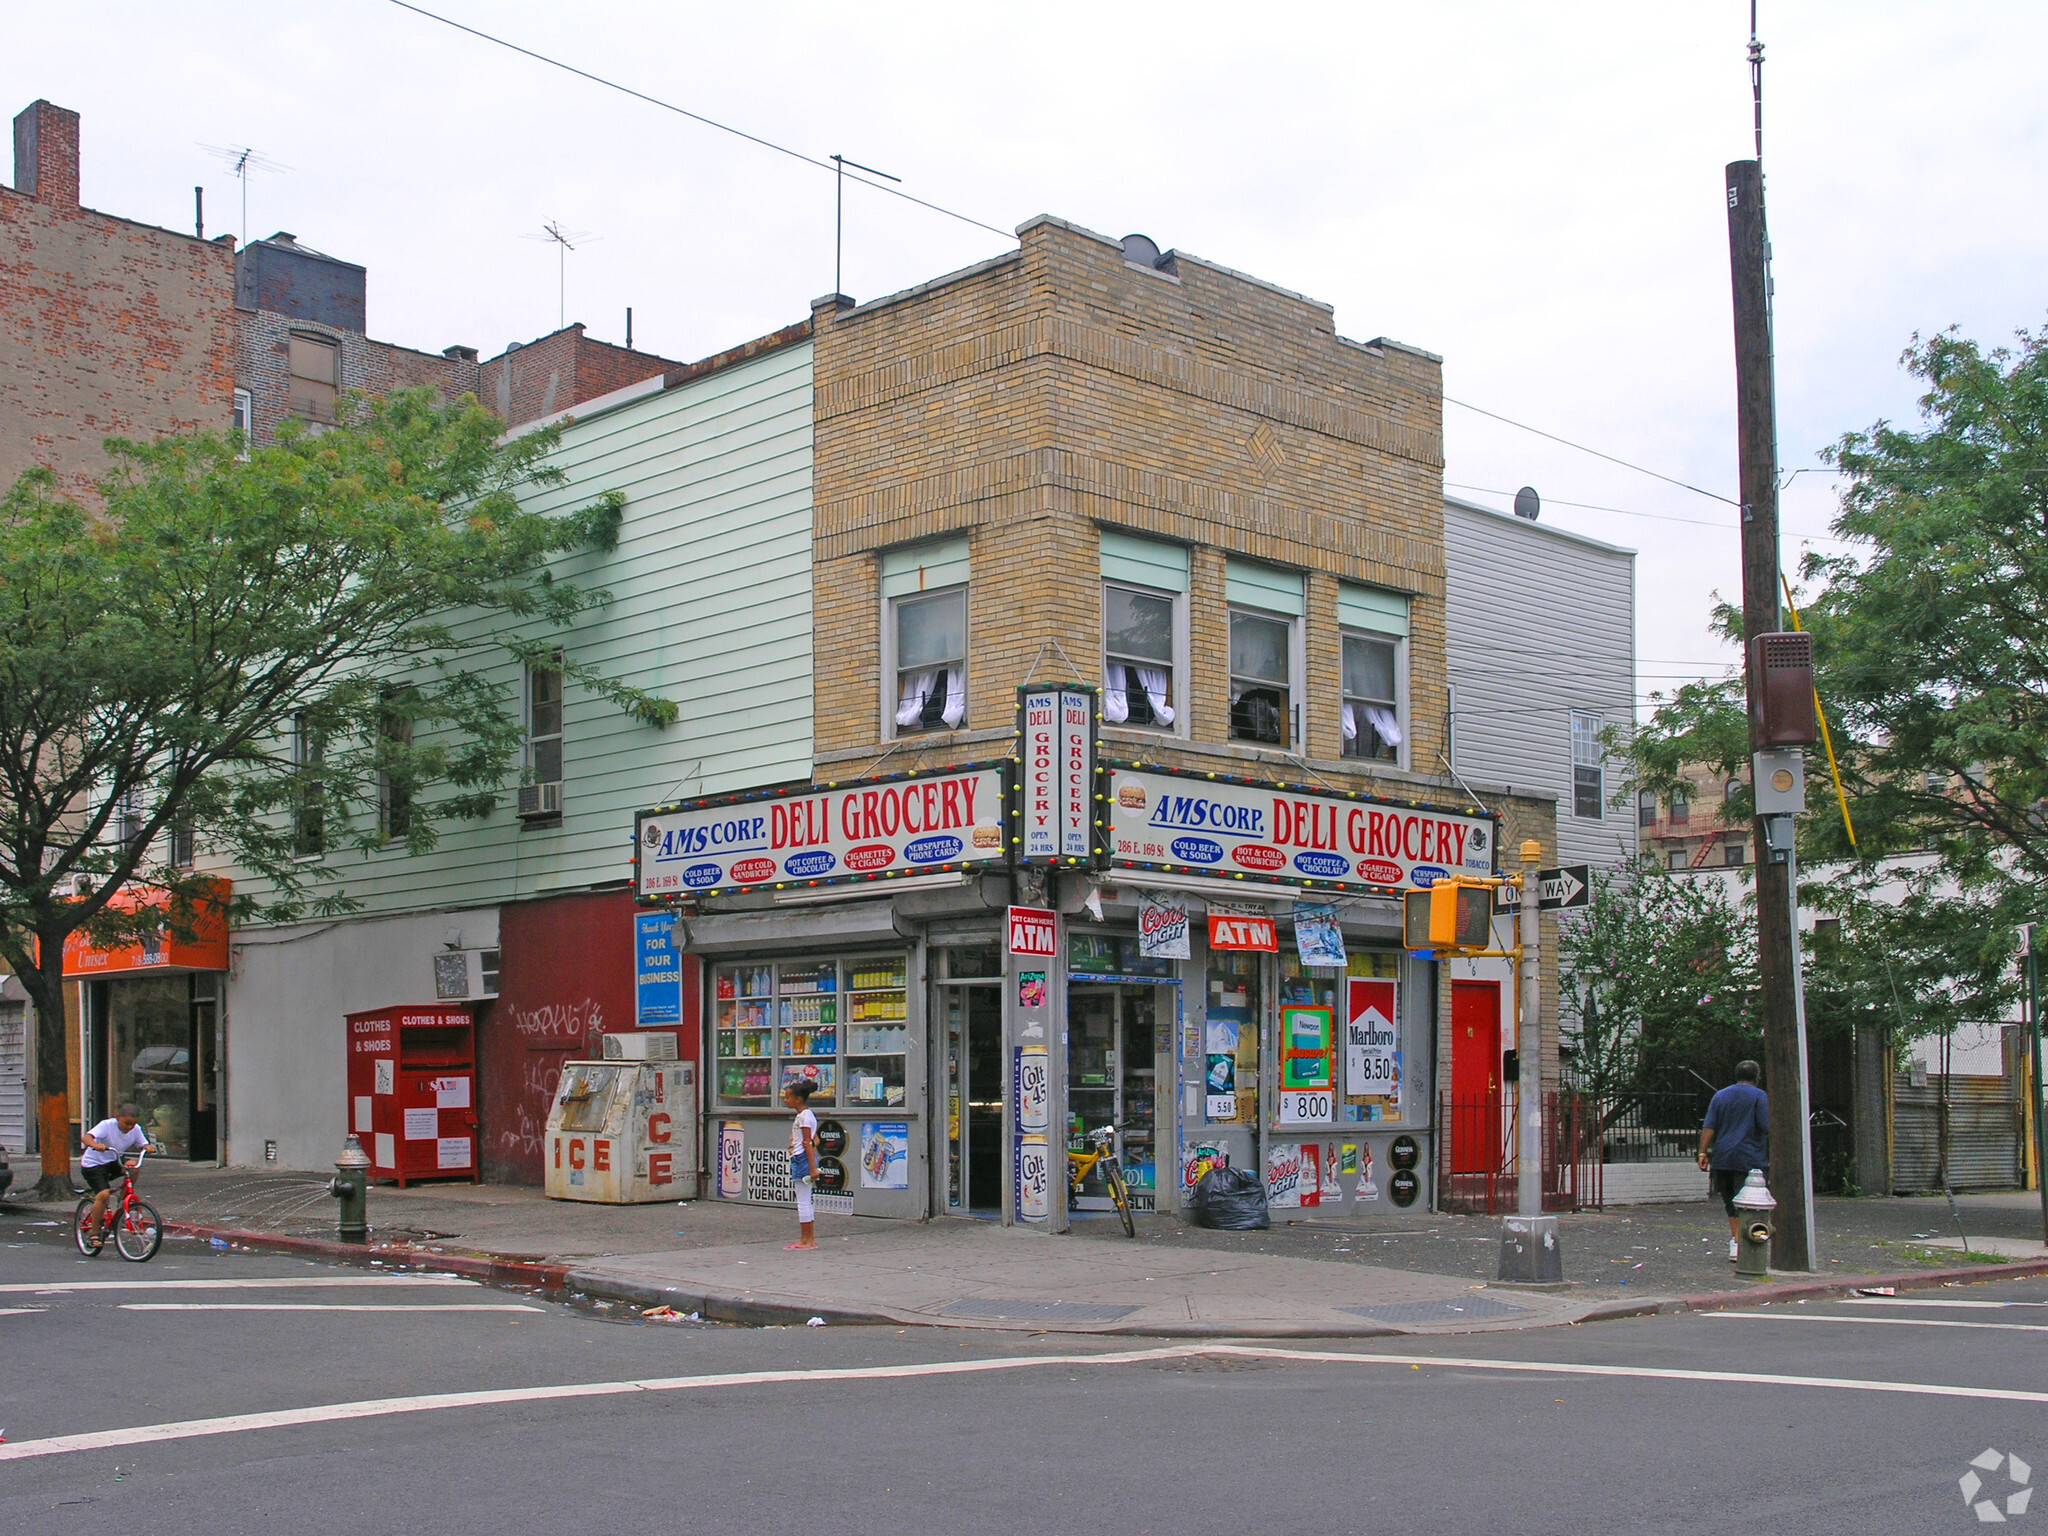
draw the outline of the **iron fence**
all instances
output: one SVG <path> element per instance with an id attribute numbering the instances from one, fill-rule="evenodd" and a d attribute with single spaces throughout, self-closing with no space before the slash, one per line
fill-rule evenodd
<path id="1" fill-rule="evenodd" d="M 1519 1168 L 1515 1094 L 1509 1093 L 1474 1099 L 1441 1095 L 1436 1139 L 1438 1208 L 1450 1214 L 1506 1214 L 1516 1206 Z M 1541 1133 L 1543 1210 L 1550 1213 L 1597 1207 L 1602 1203 L 1600 1145 L 1592 1100 L 1574 1092 L 1552 1092 L 1543 1100 Z"/>

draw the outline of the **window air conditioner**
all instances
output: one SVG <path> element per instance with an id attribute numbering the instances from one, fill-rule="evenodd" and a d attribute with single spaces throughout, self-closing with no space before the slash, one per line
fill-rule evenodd
<path id="1" fill-rule="evenodd" d="M 433 956 L 436 1000 L 454 1001 L 493 998 L 498 995 L 500 952 L 497 948 L 444 951 Z"/>
<path id="2" fill-rule="evenodd" d="M 522 786 L 518 789 L 517 814 L 524 819 L 549 818 L 559 816 L 562 810 L 562 783 L 558 781 Z"/>
<path id="3" fill-rule="evenodd" d="M 673 1031 L 649 1031 L 629 1034 L 606 1034 L 602 1036 L 603 1058 L 607 1060 L 673 1060 L 678 1058 L 677 1033 Z"/>

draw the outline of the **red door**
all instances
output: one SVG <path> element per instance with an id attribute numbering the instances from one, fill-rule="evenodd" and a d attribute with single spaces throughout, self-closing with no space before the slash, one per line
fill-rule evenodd
<path id="1" fill-rule="evenodd" d="M 1499 1172 L 1502 1144 L 1500 1068 L 1502 1064 L 1500 1031 L 1501 985 L 1498 981 L 1453 980 L 1452 989 L 1451 1155 L 1453 1173 L 1493 1174 Z"/>

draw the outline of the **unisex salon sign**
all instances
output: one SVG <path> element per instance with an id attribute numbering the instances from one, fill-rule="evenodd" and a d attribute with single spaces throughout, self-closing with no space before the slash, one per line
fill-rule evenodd
<path id="1" fill-rule="evenodd" d="M 1495 823 L 1489 818 L 1281 787 L 1225 782 L 1204 776 L 1110 767 L 1107 776 L 1110 854 L 1113 865 L 1355 889 L 1425 886 L 1453 872 L 1491 872 Z"/>
<path id="2" fill-rule="evenodd" d="M 669 899 L 777 884 L 809 885 L 955 869 L 1003 860 L 1005 803 L 1002 768 L 998 765 L 807 789 L 782 796 L 721 797 L 676 808 L 640 813 L 636 820 L 636 889 L 642 897 Z"/>

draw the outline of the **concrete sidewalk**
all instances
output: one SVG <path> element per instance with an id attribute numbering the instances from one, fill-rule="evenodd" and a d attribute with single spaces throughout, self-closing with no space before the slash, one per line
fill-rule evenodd
<path id="1" fill-rule="evenodd" d="M 1331 1337 L 1515 1329 L 1845 1290 L 1857 1284 L 1938 1284 L 2048 1270 L 2048 1262 L 1954 1264 L 1965 1255 L 1935 1250 L 1925 1201 L 1824 1201 L 1823 1234 L 1850 1257 L 1829 1259 L 1829 1273 L 1761 1289 L 1737 1288 L 1724 1265 L 1726 1227 L 1718 1209 L 1699 1204 L 1577 1214 L 1562 1221 L 1569 1288 L 1542 1293 L 1490 1285 L 1499 1219 L 1410 1212 L 1346 1224 L 1277 1218 L 1270 1233 L 1208 1233 L 1165 1215 L 1140 1217 L 1138 1241 L 1126 1240 L 1109 1217 L 1082 1217 L 1064 1238 L 970 1219 L 907 1223 L 824 1216 L 818 1252 L 790 1252 L 791 1211 L 712 1201 L 618 1207 L 551 1201 L 533 1188 L 443 1183 L 372 1191 L 370 1248 L 334 1242 L 335 1206 L 320 1175 L 252 1173 L 159 1162 L 145 1167 L 145 1190 L 177 1232 L 347 1262 L 429 1267 L 730 1322 L 772 1324 L 808 1321 L 1205 1337 Z M 2024 1232 L 2027 1213 L 2013 1196 L 1987 1196 L 1969 1215 L 1973 1226 Z M 43 1220 L 69 1218 L 69 1204 L 36 1208 Z"/>

